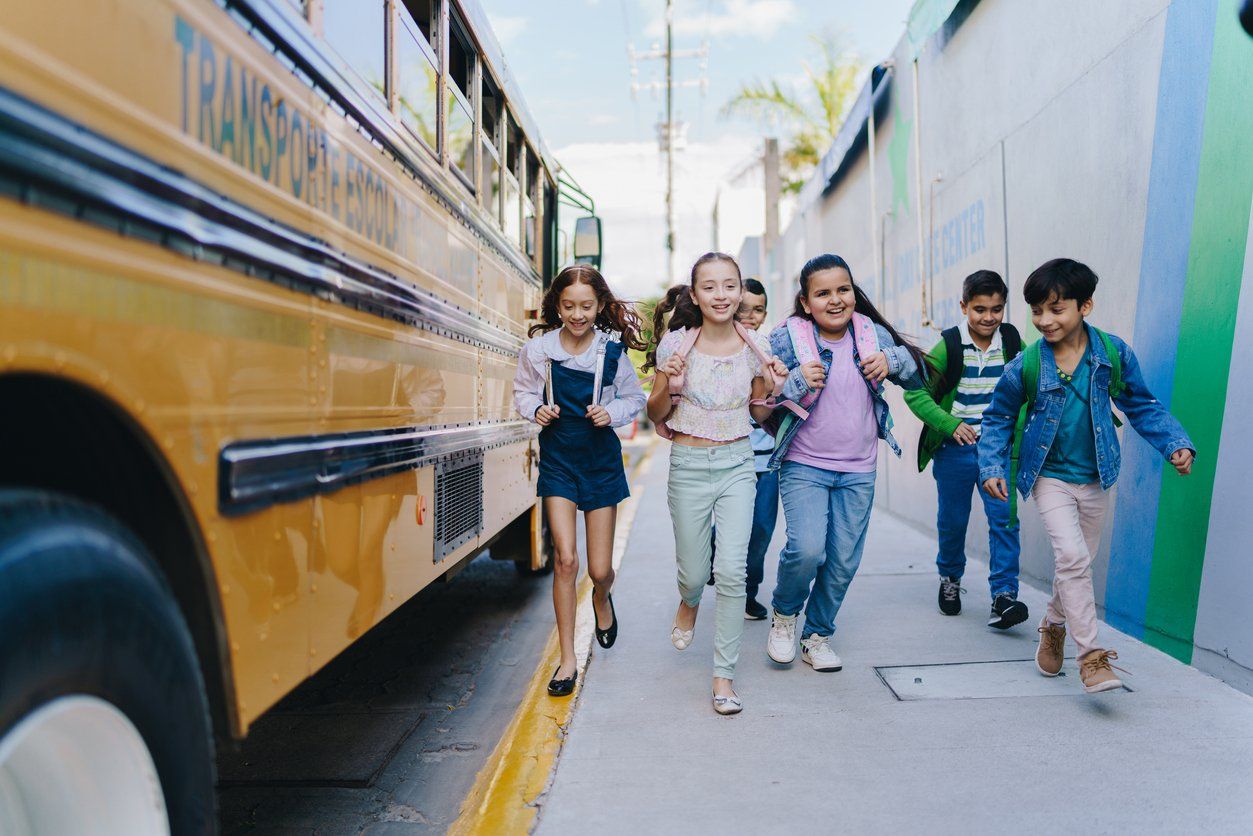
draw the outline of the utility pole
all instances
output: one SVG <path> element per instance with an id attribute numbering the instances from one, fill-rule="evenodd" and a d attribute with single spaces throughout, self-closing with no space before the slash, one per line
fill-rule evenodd
<path id="1" fill-rule="evenodd" d="M 666 244 L 668 253 L 667 270 L 667 286 L 674 281 L 677 275 L 677 263 L 673 182 L 674 131 L 673 112 L 673 0 L 667 0 L 665 13 L 666 33 L 665 63 L 666 69 L 666 116 L 665 120 L 666 140 L 666 205 L 667 227 Z"/>
<path id="2" fill-rule="evenodd" d="M 664 91 L 664 121 L 657 126 L 659 146 L 665 155 L 666 177 L 666 212 L 667 286 L 677 278 L 677 235 L 673 173 L 675 149 L 682 140 L 680 126 L 674 122 L 674 89 L 681 87 L 700 86 L 702 94 L 707 90 L 708 80 L 705 73 L 709 48 L 707 42 L 697 49 L 675 51 L 673 47 L 673 0 L 667 0 L 665 12 L 666 36 L 664 50 L 657 45 L 649 52 L 638 53 L 628 44 L 628 57 L 630 62 L 632 79 L 631 91 L 633 96 L 641 90 Z M 638 83 L 634 79 L 638 74 L 636 60 L 665 60 L 665 82 Z M 675 82 L 673 62 L 677 58 L 700 58 L 701 78 Z"/>

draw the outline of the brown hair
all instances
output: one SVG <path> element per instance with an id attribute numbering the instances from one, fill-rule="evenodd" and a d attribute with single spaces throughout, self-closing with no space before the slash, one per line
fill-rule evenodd
<path id="1" fill-rule="evenodd" d="M 632 304 L 616 298 L 601 273 L 589 264 L 580 263 L 567 266 L 556 276 L 542 299 L 540 321 L 528 329 L 528 337 L 560 328 L 562 324 L 557 308 L 561 293 L 568 287 L 576 283 L 587 285 L 593 289 L 600 309 L 593 325 L 603 331 L 619 332 L 624 347 L 636 350 L 643 350 L 647 347 L 641 336 L 641 322 Z"/>
<path id="2" fill-rule="evenodd" d="M 698 258 L 691 268 L 689 285 L 678 285 L 671 287 L 657 304 L 653 312 L 652 329 L 652 336 L 642 370 L 646 372 L 656 366 L 656 349 L 665 333 L 687 327 L 700 327 L 702 323 L 702 314 L 692 294 L 692 289 L 696 283 L 698 270 L 702 265 L 713 262 L 721 262 L 728 263 L 735 268 L 737 275 L 742 277 L 739 266 L 732 256 L 721 252 L 707 252 Z M 667 325 L 665 317 L 667 313 L 673 312 Z"/>

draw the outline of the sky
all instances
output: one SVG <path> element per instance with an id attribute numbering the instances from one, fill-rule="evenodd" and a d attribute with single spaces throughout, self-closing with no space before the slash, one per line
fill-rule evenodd
<path id="1" fill-rule="evenodd" d="M 630 298 L 644 297 L 685 276 L 688 264 L 714 244 L 711 214 L 722 177 L 761 152 L 762 128 L 748 121 L 720 118 L 719 109 L 745 81 L 779 79 L 787 86 L 804 83 L 804 60 L 817 58 L 807 36 L 829 28 L 842 33 L 849 47 L 869 65 L 889 56 L 902 34 L 912 0 L 675 0 L 675 52 L 709 46 L 707 59 L 675 58 L 675 82 L 706 82 L 676 91 L 675 118 L 688 123 L 687 147 L 675 156 L 679 275 L 666 277 L 663 157 L 657 148 L 655 124 L 663 117 L 663 97 L 643 89 L 632 96 L 632 63 L 628 57 L 628 44 L 639 54 L 664 44 L 664 0 L 480 0 L 505 54 L 506 61 L 550 150 L 596 201 L 604 226 L 604 273 L 618 292 Z M 664 81 L 664 63 L 636 58 L 634 80 L 642 85 Z M 743 206 L 740 213 L 765 218 L 760 206 Z M 739 241 L 718 241 L 724 250 L 738 252 Z"/>

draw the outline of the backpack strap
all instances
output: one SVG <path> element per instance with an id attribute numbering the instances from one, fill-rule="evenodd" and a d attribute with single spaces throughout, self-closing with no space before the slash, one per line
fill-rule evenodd
<path id="1" fill-rule="evenodd" d="M 1002 340 L 1004 359 L 1006 364 L 1023 351 L 1023 343 L 1021 335 L 1014 325 L 1008 322 L 1003 322 L 1000 328 Z"/>
<path id="2" fill-rule="evenodd" d="M 1032 411 L 1038 395 L 1039 381 L 1041 365 L 1041 342 L 1037 341 L 1023 348 L 1022 384 L 1028 412 Z"/>
<path id="3" fill-rule="evenodd" d="M 1122 378 L 1122 364 L 1121 357 L 1109 335 L 1100 329 L 1093 327 L 1101 342 L 1111 366 L 1111 378 L 1109 392 L 1111 399 L 1119 397 L 1125 392 L 1125 384 Z"/>
<path id="4" fill-rule="evenodd" d="M 686 329 L 681 343 L 675 354 L 681 358 L 685 359 L 692 349 L 700 334 L 700 327 Z M 668 377 L 668 388 L 672 404 L 677 404 L 681 398 L 681 393 L 685 383 L 685 373 Z"/>
<path id="5" fill-rule="evenodd" d="M 960 382 L 964 364 L 964 351 L 962 345 L 959 328 L 955 326 L 941 331 L 941 336 L 944 343 L 946 354 L 946 362 L 941 383 L 941 389 L 936 395 L 941 398 L 956 389 Z"/>
<path id="6" fill-rule="evenodd" d="M 880 351 L 878 336 L 874 322 L 866 315 L 854 312 L 851 319 L 851 323 L 853 327 L 854 342 L 859 356 L 863 360 L 871 355 Z"/>
<path id="7" fill-rule="evenodd" d="M 787 400 L 780 401 L 779 397 L 787 380 L 787 375 L 780 376 L 775 374 L 772 368 L 773 357 L 765 352 L 758 344 L 752 333 L 739 322 L 735 320 L 734 324 L 738 335 L 750 348 L 758 359 L 764 372 L 763 376 L 771 383 L 771 393 L 768 398 L 751 400 L 749 404 L 786 408 L 802 419 L 807 419 L 809 415 L 808 411 L 802 406 Z"/>
<path id="8" fill-rule="evenodd" d="M 802 317 L 792 316 L 786 320 L 787 331 L 799 366 L 819 360 L 819 354 L 815 334 L 815 326 L 813 322 Z M 818 396 L 818 392 L 814 391 L 809 393 L 802 397 L 799 405 L 804 409 L 811 409 Z"/>

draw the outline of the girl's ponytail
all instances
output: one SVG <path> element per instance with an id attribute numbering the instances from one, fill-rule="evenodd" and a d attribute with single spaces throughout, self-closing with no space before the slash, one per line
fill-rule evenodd
<path id="1" fill-rule="evenodd" d="M 667 332 L 686 327 L 701 327 L 702 321 L 700 310 L 692 296 L 690 287 L 685 285 L 677 285 L 670 288 L 654 308 L 652 320 L 652 339 L 649 345 L 645 363 L 642 368 L 645 373 L 656 366 L 656 348 Z M 666 320 L 666 314 L 671 314 L 668 324 Z"/>

